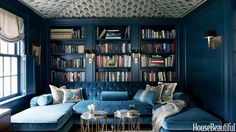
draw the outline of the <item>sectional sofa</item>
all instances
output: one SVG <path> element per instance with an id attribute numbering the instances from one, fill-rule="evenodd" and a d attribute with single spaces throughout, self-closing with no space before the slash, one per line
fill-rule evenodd
<path id="1" fill-rule="evenodd" d="M 35 97 L 31 99 L 31 107 L 21 112 L 16 114 L 11 117 L 11 123 L 12 131 L 63 131 L 61 132 L 69 131 L 73 124 L 80 124 L 80 116 L 83 112 L 87 111 L 87 105 L 92 103 L 96 103 L 96 109 L 103 110 L 108 113 L 108 124 L 113 124 L 113 114 L 116 110 L 123 109 L 128 109 L 130 104 L 135 104 L 135 109 L 139 111 L 141 115 L 140 122 L 141 126 L 144 125 L 151 125 L 152 121 L 152 112 L 163 105 L 157 104 L 152 105 L 132 99 L 138 89 L 145 89 L 146 83 L 140 82 L 90 82 L 92 83 L 87 82 L 85 83 L 73 83 L 67 84 L 67 88 L 83 88 L 83 96 L 85 100 L 81 102 L 75 103 L 50 104 L 51 98 L 51 94 L 47 94 Z M 194 103 L 189 96 L 181 92 L 174 92 L 174 99 L 180 99 L 184 100 L 188 102 L 188 106 L 184 108 L 181 112 L 175 115 L 169 117 L 164 120 L 161 131 L 165 132 L 168 131 L 180 131 L 178 130 L 192 131 L 193 123 L 204 124 L 214 123 L 215 124 L 221 124 L 221 120 L 214 116 L 195 106 Z M 128 95 L 128 99 L 124 98 L 117 99 L 116 97 L 112 99 L 101 100 L 102 96 L 102 91 L 127 91 Z M 40 100 L 42 97 L 47 99 L 49 105 L 39 106 Z M 156 85 L 155 83 L 150 85 Z"/>

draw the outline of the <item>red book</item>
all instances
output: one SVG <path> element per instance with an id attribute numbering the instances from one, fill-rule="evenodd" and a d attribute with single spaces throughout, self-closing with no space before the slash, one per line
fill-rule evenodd
<path id="1" fill-rule="evenodd" d="M 174 54 L 175 50 L 175 43 L 173 41 L 171 44 L 171 52 L 173 52 Z"/>

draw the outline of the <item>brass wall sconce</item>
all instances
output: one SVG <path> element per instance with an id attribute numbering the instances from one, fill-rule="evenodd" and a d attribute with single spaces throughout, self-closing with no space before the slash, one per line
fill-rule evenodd
<path id="1" fill-rule="evenodd" d="M 132 50 L 132 57 L 133 61 L 135 64 L 139 62 L 140 54 L 139 50 Z"/>
<path id="2" fill-rule="evenodd" d="M 206 38 L 208 42 L 208 48 L 215 49 L 217 46 L 218 45 L 222 42 L 222 36 L 217 36 L 216 31 L 215 29 L 211 29 L 207 31 L 206 31 L 204 36 L 205 40 Z"/>
<path id="3" fill-rule="evenodd" d="M 93 63 L 95 60 L 95 52 L 92 50 L 86 50 L 86 58 L 88 62 L 89 63 Z"/>

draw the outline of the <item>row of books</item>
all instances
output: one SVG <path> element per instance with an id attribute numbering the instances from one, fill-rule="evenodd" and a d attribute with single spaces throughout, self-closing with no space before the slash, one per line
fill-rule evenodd
<path id="1" fill-rule="evenodd" d="M 52 58 L 52 67 L 57 68 L 74 68 L 85 67 L 85 58 L 79 58 L 71 60 L 65 60 L 61 58 Z"/>
<path id="2" fill-rule="evenodd" d="M 103 44 L 101 43 L 96 46 L 96 51 L 98 51 L 98 53 L 130 53 L 131 51 L 131 45 L 130 43 L 126 44 L 126 43 L 121 44 L 107 43 Z"/>
<path id="3" fill-rule="evenodd" d="M 106 56 L 98 55 L 97 58 L 97 67 L 131 67 L 131 56 L 129 55 L 118 55 Z"/>
<path id="4" fill-rule="evenodd" d="M 51 39 L 81 39 L 86 38 L 86 34 L 85 27 L 81 27 L 81 29 L 65 28 L 55 28 L 50 30 L 51 34 Z"/>
<path id="5" fill-rule="evenodd" d="M 165 67 L 173 67 L 174 65 L 175 60 L 175 56 L 173 55 L 171 55 L 165 58 Z"/>
<path id="6" fill-rule="evenodd" d="M 148 71 L 144 71 L 146 72 L 142 72 L 142 80 L 145 81 L 155 82 L 158 81 L 168 82 L 172 82 L 176 80 L 176 73 L 172 71 L 166 72 L 158 72 Z"/>
<path id="7" fill-rule="evenodd" d="M 52 71 L 51 74 L 51 81 L 54 82 L 74 82 L 79 81 L 84 82 L 85 80 L 85 72 L 58 72 Z"/>
<path id="8" fill-rule="evenodd" d="M 84 53 L 84 45 L 62 45 L 52 44 L 52 52 L 55 53 Z"/>
<path id="9" fill-rule="evenodd" d="M 100 31 L 100 29 L 101 28 L 97 27 L 97 39 L 126 39 L 130 38 L 130 28 L 129 26 L 125 28 L 125 31 L 122 31 L 118 29 L 102 29 L 101 33 Z"/>
<path id="10" fill-rule="evenodd" d="M 154 55 L 150 56 L 142 55 L 141 58 L 141 67 L 164 67 L 165 65 L 165 63 L 163 57 L 159 55 Z"/>
<path id="11" fill-rule="evenodd" d="M 96 72 L 96 81 L 100 82 L 104 82 L 108 81 L 113 82 L 124 82 L 131 81 L 131 72 Z"/>
<path id="12" fill-rule="evenodd" d="M 174 42 L 172 43 L 165 43 L 159 44 L 161 43 L 157 44 L 150 43 L 148 44 L 146 43 L 141 45 L 141 51 L 144 53 L 174 53 L 175 51 L 175 44 Z"/>
<path id="13" fill-rule="evenodd" d="M 176 30 L 174 29 L 170 30 L 172 31 L 166 30 L 159 30 L 159 31 L 151 29 L 142 29 L 141 33 L 142 39 L 174 39 L 176 36 Z"/>

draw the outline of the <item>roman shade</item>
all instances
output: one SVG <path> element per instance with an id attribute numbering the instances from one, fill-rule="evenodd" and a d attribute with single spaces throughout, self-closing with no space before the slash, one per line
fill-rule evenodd
<path id="1" fill-rule="evenodd" d="M 23 39 L 24 36 L 23 19 L 15 15 L 10 12 L 5 10 L 2 8 L 0 8 L 0 39 L 1 39 L 8 42 L 16 42 Z"/>

